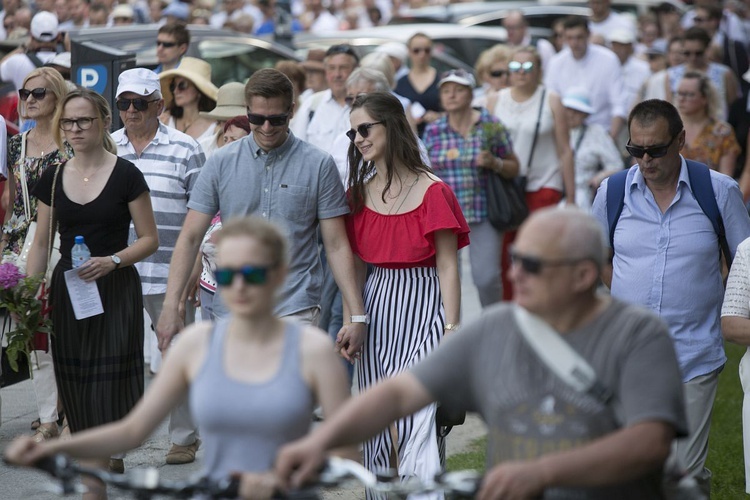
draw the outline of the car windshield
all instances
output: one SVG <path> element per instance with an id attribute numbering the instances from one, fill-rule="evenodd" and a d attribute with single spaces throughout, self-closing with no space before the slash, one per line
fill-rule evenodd
<path id="1" fill-rule="evenodd" d="M 248 44 L 240 43 L 233 41 L 223 41 L 205 40 L 198 43 L 198 50 L 201 58 L 212 65 L 212 82 L 218 86 L 231 82 L 244 82 L 256 71 L 263 68 L 273 67 L 279 61 L 285 59 L 282 55 Z"/>

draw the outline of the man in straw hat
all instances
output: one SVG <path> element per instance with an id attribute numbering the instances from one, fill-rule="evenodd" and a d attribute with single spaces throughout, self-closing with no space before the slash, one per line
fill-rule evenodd
<path id="1" fill-rule="evenodd" d="M 196 180 L 205 160 L 203 151 L 198 143 L 186 134 L 160 123 L 159 116 L 165 106 L 159 76 L 152 71 L 141 67 L 121 72 L 116 95 L 116 106 L 125 127 L 112 133 L 118 148 L 118 156 L 131 161 L 142 171 L 151 191 L 151 198 L 159 236 L 160 246 L 156 253 L 136 264 L 142 283 L 144 298 L 144 306 L 153 324 L 158 320 L 164 302 L 171 252 L 174 247 L 187 212 L 187 203 Z M 171 412 L 169 428 L 173 445 L 167 456 L 167 464 L 191 463 L 195 458 L 195 453 L 200 443 L 186 403 Z M 152 349 L 152 367 L 156 369 L 155 360 L 159 358 L 158 351 Z M 187 314 L 191 323 L 194 311 L 188 310 Z M 184 303 L 185 295 L 181 289 L 180 293 Z M 131 232 L 131 239 L 135 238 L 135 234 Z"/>

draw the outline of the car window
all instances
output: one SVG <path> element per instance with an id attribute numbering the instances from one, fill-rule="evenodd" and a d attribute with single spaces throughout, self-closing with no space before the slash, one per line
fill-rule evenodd
<path id="1" fill-rule="evenodd" d="M 217 87 L 230 82 L 244 82 L 256 71 L 263 68 L 274 67 L 277 61 L 284 60 L 284 57 L 266 49 L 249 44 L 230 41 L 203 40 L 198 43 L 198 50 L 200 57 L 210 64 L 212 68 L 212 81 Z"/>

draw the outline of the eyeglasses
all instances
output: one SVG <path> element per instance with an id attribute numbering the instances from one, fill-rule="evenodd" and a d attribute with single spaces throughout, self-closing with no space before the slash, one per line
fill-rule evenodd
<path id="1" fill-rule="evenodd" d="M 497 70 L 495 71 L 490 71 L 489 74 L 491 77 L 498 78 L 507 76 L 510 72 L 506 70 Z"/>
<path id="2" fill-rule="evenodd" d="M 60 119 L 59 125 L 62 130 L 67 131 L 71 131 L 75 125 L 81 130 L 86 130 L 90 129 L 93 123 L 98 117 L 84 117 L 76 119 Z"/>
<path id="3" fill-rule="evenodd" d="M 289 113 L 272 115 L 264 115 L 251 113 L 247 113 L 247 117 L 250 124 L 258 126 L 262 126 L 267 120 L 270 124 L 270 125 L 275 127 L 285 125 L 289 117 Z"/>
<path id="4" fill-rule="evenodd" d="M 510 252 L 511 261 L 514 266 L 520 265 L 521 269 L 526 273 L 532 275 L 540 275 L 545 267 L 557 267 L 574 265 L 587 260 L 592 260 L 591 257 L 586 257 L 563 259 L 545 259 L 521 254 L 512 249 Z"/>
<path id="5" fill-rule="evenodd" d="M 704 56 L 705 52 L 705 50 L 695 51 L 688 51 L 686 50 L 681 53 L 685 57 L 689 57 L 693 56 L 696 57 L 700 57 Z"/>
<path id="6" fill-rule="evenodd" d="M 127 111 L 132 104 L 136 111 L 144 111 L 148 108 L 149 104 L 158 101 L 156 100 L 147 100 L 143 98 L 125 99 L 127 98 L 119 98 L 116 102 L 116 106 L 118 110 L 123 111 Z"/>
<path id="7" fill-rule="evenodd" d="M 660 145 L 649 147 L 643 147 L 630 145 L 630 139 L 625 147 L 629 154 L 635 158 L 642 158 L 646 153 L 652 158 L 660 158 L 666 155 L 670 147 L 679 134 L 678 132 L 666 145 Z"/>
<path id="8" fill-rule="evenodd" d="M 172 48 L 178 45 L 177 44 L 176 42 L 169 42 L 157 40 L 156 42 L 157 48 L 158 46 L 162 46 L 165 48 Z"/>
<path id="9" fill-rule="evenodd" d="M 45 88 L 36 88 L 32 90 L 27 89 L 23 88 L 18 90 L 19 97 L 22 101 L 26 101 L 30 95 L 34 97 L 35 100 L 42 100 L 46 97 L 47 89 Z"/>
<path id="10" fill-rule="evenodd" d="M 692 99 L 696 97 L 699 93 L 695 92 L 677 91 L 676 94 L 678 98 L 688 99 Z"/>
<path id="11" fill-rule="evenodd" d="M 517 61 L 511 61 L 509 64 L 509 70 L 511 73 L 515 73 L 519 72 L 528 73 L 532 71 L 534 67 L 534 63 L 531 61 L 527 61 L 522 63 Z"/>
<path id="12" fill-rule="evenodd" d="M 236 275 L 238 274 L 242 276 L 244 283 L 250 285 L 261 285 L 266 283 L 267 281 L 269 267 L 264 267 L 244 266 L 238 269 L 232 268 L 217 268 L 214 273 L 216 281 L 219 286 L 228 286 L 232 284 Z"/>
<path id="13" fill-rule="evenodd" d="M 422 52 L 426 54 L 430 54 L 432 49 L 431 47 L 415 47 L 410 50 L 414 54 L 418 54 Z"/>
<path id="14" fill-rule="evenodd" d="M 369 136 L 370 130 L 373 126 L 378 124 L 382 124 L 384 122 L 378 121 L 379 122 L 365 123 L 361 124 L 355 129 L 351 129 L 346 132 L 346 136 L 350 139 L 351 143 L 355 141 L 357 133 L 363 138 L 367 138 Z"/>
<path id="15" fill-rule="evenodd" d="M 186 90 L 191 86 L 190 82 L 184 80 L 177 83 L 173 81 L 170 83 L 169 88 L 172 93 L 176 90 L 184 91 Z"/>

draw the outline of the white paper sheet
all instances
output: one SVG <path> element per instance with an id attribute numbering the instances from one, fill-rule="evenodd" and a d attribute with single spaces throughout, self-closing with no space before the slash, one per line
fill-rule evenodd
<path id="1" fill-rule="evenodd" d="M 82 279 L 78 274 L 78 269 L 72 269 L 64 273 L 66 285 L 74 312 L 75 318 L 79 320 L 102 314 L 103 314 L 103 307 L 96 283 L 95 281 L 87 282 Z"/>

